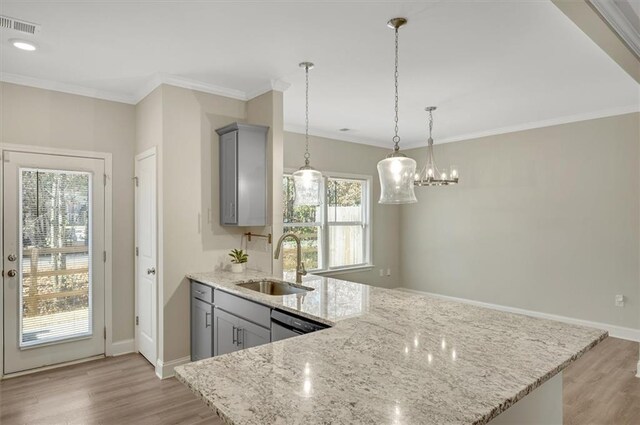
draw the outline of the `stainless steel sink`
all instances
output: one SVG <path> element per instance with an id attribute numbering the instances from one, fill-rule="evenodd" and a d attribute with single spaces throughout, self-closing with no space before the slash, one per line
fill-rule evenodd
<path id="1" fill-rule="evenodd" d="M 315 290 L 314 288 L 296 285 L 285 282 L 273 280 L 261 280 L 257 281 L 251 281 L 239 283 L 236 285 L 251 290 L 269 295 L 285 295 L 303 293 Z"/>

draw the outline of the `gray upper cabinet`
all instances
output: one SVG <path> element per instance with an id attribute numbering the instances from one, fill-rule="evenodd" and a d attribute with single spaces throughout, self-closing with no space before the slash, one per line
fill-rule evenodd
<path id="1" fill-rule="evenodd" d="M 265 226 L 267 221 L 267 137 L 268 127 L 238 123 L 234 123 L 216 130 L 219 136 L 220 204 L 220 224 L 227 226 Z"/>

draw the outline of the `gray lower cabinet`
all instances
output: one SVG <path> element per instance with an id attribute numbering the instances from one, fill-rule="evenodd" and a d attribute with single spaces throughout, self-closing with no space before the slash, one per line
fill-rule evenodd
<path id="1" fill-rule="evenodd" d="M 214 308 L 214 325 L 215 329 L 214 334 L 215 339 L 214 344 L 215 350 L 213 355 L 222 355 L 243 349 L 265 344 L 270 342 L 270 329 L 264 328 L 218 308 Z"/>
<path id="2" fill-rule="evenodd" d="M 213 317 L 214 309 L 213 305 L 196 298 L 192 297 L 191 302 L 191 360 L 194 361 L 208 358 L 213 356 Z"/>

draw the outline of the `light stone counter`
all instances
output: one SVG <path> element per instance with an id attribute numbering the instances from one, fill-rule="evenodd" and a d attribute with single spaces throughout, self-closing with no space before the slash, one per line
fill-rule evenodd
<path id="1" fill-rule="evenodd" d="M 416 294 L 367 286 L 330 278 L 311 276 L 305 278 L 303 285 L 317 288 L 303 298 L 292 295 L 275 297 L 236 287 L 234 282 L 265 277 L 262 273 L 250 272 L 240 275 L 218 272 L 190 274 L 190 278 L 274 307 L 294 312 L 334 326 L 329 329 L 177 367 L 176 376 L 220 415 L 229 424 L 454 424 L 485 424 L 547 381 L 607 336 L 605 331 L 508 313 Z"/>

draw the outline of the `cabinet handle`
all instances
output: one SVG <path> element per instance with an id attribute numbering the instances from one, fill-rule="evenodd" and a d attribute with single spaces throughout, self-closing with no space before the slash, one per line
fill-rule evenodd
<path id="1" fill-rule="evenodd" d="M 233 340 L 233 344 L 237 345 L 237 336 L 236 331 L 237 329 L 234 325 L 233 328 L 232 336 Z"/>
<path id="2" fill-rule="evenodd" d="M 211 313 L 207 312 L 205 312 L 205 328 L 207 328 L 211 326 L 210 317 L 211 317 Z"/>
<path id="3" fill-rule="evenodd" d="M 234 203 L 230 203 L 229 206 L 229 213 L 230 217 L 234 218 L 235 216 Z"/>
<path id="4" fill-rule="evenodd" d="M 203 296 L 205 295 L 205 292 L 203 291 L 198 290 L 194 289 L 194 293 L 195 292 L 200 295 Z"/>
<path id="5" fill-rule="evenodd" d="M 240 338 L 240 336 L 244 330 L 241 328 L 237 328 L 237 332 L 238 332 L 236 339 L 238 347 L 239 346 L 243 344 L 243 342 Z"/>

